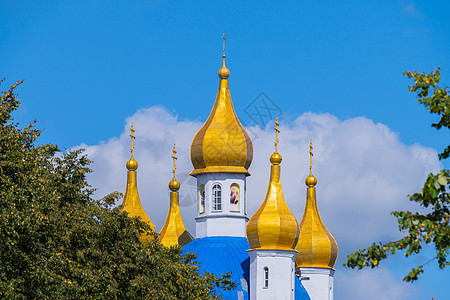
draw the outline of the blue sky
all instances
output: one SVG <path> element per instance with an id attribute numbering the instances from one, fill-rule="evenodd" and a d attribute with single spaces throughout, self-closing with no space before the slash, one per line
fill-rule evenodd
<path id="1" fill-rule="evenodd" d="M 265 1 L 198 1 L 194 2 L 154 1 L 1 1 L 0 6 L 0 76 L 9 84 L 21 79 L 26 81 L 17 91 L 23 103 L 15 119 L 23 124 L 37 118 L 39 128 L 45 128 L 40 143 L 52 142 L 67 148 L 82 144 L 91 145 L 108 144 L 110 139 L 124 135 L 124 127 L 139 109 L 162 105 L 180 121 L 204 122 L 210 112 L 217 89 L 217 71 L 221 64 L 222 34 L 227 33 L 227 64 L 231 72 L 230 85 L 236 111 L 242 122 L 249 126 L 258 125 L 244 112 L 262 91 L 282 110 L 281 120 L 295 128 L 295 120 L 305 112 L 321 115 L 328 114 L 343 122 L 360 116 L 385 125 L 406 148 L 417 143 L 441 151 L 450 141 L 450 132 L 432 129 L 429 123 L 436 121 L 406 88 L 412 82 L 401 74 L 406 70 L 432 71 L 436 66 L 442 67 L 442 82 L 450 86 L 450 3 L 445 1 L 287 1 L 276 3 Z M 431 272 L 423 282 L 446 282 L 450 273 Z M 388 269 L 401 278 L 398 265 L 388 263 Z M 427 283 L 417 284 L 422 289 L 427 289 Z"/>

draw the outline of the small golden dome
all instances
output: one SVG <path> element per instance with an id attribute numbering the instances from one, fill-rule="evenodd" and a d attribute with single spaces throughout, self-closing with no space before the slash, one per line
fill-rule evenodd
<path id="1" fill-rule="evenodd" d="M 313 187 L 317 184 L 317 180 L 316 177 L 311 174 L 305 179 L 305 184 L 309 187 Z"/>
<path id="2" fill-rule="evenodd" d="M 127 161 L 126 166 L 128 170 L 133 171 L 137 170 L 138 166 L 138 162 L 132 157 L 131 159 Z"/>
<path id="3" fill-rule="evenodd" d="M 266 249 L 289 250 L 294 250 L 297 244 L 299 236 L 299 225 L 297 220 L 288 207 L 285 201 L 281 187 L 280 176 L 280 165 L 272 165 L 271 170 L 270 179 L 267 192 L 264 201 L 257 211 L 250 219 L 247 226 L 247 239 L 252 249 Z"/>
<path id="4" fill-rule="evenodd" d="M 172 179 L 169 183 L 169 188 L 170 190 L 175 192 L 179 190 L 180 188 L 180 182 L 178 180 L 174 179 Z"/>
<path id="5" fill-rule="evenodd" d="M 307 190 L 307 198 L 304 213 L 300 225 L 299 241 L 296 247 L 298 252 L 295 259 L 296 267 L 308 267 L 333 268 L 337 258 L 338 252 L 338 246 L 334 238 L 329 232 L 325 226 L 320 216 L 317 205 L 316 192 L 314 187 L 318 181 L 312 174 L 312 141 L 310 147 L 310 175 L 306 178 L 305 182 L 308 187 Z"/>
<path id="6" fill-rule="evenodd" d="M 223 65 L 219 72 L 220 80 L 218 93 L 212 110 L 207 120 L 202 127 L 197 133 L 191 145 L 191 159 L 194 169 L 190 174 L 194 176 L 203 173 L 215 173 L 219 172 L 238 173 L 243 173 L 250 176 L 248 169 L 252 161 L 253 155 L 253 147 L 251 139 L 239 120 L 234 109 L 229 88 L 229 84 L 228 80 L 229 72 L 225 65 L 225 59 L 224 57 Z"/>
<path id="7" fill-rule="evenodd" d="M 264 201 L 257 211 L 250 219 L 247 226 L 247 239 L 252 249 L 265 249 L 288 250 L 295 250 L 298 241 L 299 229 L 299 225 L 297 220 L 290 210 L 285 202 L 281 186 L 280 173 L 280 169 L 281 155 L 276 152 L 271 156 L 272 163 L 268 188 Z M 278 135 L 278 124 L 275 129 Z M 275 146 L 278 146 L 276 141 Z"/>
<path id="8" fill-rule="evenodd" d="M 307 198 L 304 213 L 300 225 L 299 241 L 296 247 L 298 253 L 295 259 L 296 263 L 296 267 L 310 267 L 333 268 L 337 258 L 338 252 L 338 246 L 334 238 L 326 228 L 321 218 L 318 210 L 315 189 L 314 187 L 308 187 L 307 192 Z"/>

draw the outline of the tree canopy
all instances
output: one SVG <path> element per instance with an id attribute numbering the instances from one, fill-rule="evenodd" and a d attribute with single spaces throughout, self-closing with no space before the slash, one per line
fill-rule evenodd
<path id="1" fill-rule="evenodd" d="M 380 261 L 402 249 L 406 257 L 421 252 L 423 244 L 433 244 L 437 254 L 431 261 L 437 260 L 439 267 L 442 269 L 449 265 L 450 239 L 450 228 L 449 224 L 450 212 L 450 170 L 443 170 L 436 174 L 429 174 L 421 190 L 409 196 L 410 201 L 416 202 L 421 206 L 430 209 L 425 213 L 405 211 L 395 211 L 391 213 L 397 218 L 399 230 L 405 233 L 404 237 L 397 241 L 373 243 L 370 247 L 356 251 L 348 256 L 344 266 L 352 268 L 377 267 Z M 408 87 L 410 91 L 417 94 L 419 103 L 424 105 L 429 112 L 440 116 L 440 121 L 431 125 L 438 130 L 443 128 L 450 129 L 450 99 L 448 86 L 444 88 L 439 86 L 440 76 L 440 67 L 428 74 L 424 73 L 406 71 L 403 75 L 414 79 L 414 85 Z M 405 281 L 415 281 L 422 272 L 425 263 L 412 269 L 404 278 Z M 450 152 L 450 144 L 439 155 L 439 159 L 448 159 Z"/>
<path id="2" fill-rule="evenodd" d="M 0 107 L 0 298 L 29 299 L 177 299 L 220 299 L 217 293 L 220 288 L 229 289 L 235 287 L 227 275 L 219 277 L 208 273 L 201 275 L 193 254 L 183 255 L 181 248 L 176 246 L 168 248 L 161 245 L 157 238 L 145 245 L 138 239 L 141 232 L 155 235 L 148 225 L 136 218 L 131 218 L 113 204 L 122 196 L 118 193 L 113 193 L 100 200 L 92 199 L 93 191 L 86 181 L 90 160 L 79 150 L 61 153 L 57 146 L 50 144 L 36 146 L 35 142 L 41 133 L 35 126 L 36 120 L 22 130 L 13 120 L 12 113 L 21 105 L 14 90 L 23 82 L 19 81 L 8 90 L 1 92 Z"/>

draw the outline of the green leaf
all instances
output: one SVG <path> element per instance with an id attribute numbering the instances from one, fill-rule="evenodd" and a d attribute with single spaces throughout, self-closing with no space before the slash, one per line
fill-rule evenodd
<path id="1" fill-rule="evenodd" d="M 437 181 L 440 185 L 445 186 L 448 184 L 448 178 L 444 176 L 440 175 L 439 176 Z"/>

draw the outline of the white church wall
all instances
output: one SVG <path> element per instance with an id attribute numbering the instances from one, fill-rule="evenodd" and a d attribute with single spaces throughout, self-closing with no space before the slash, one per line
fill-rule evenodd
<path id="1" fill-rule="evenodd" d="M 249 250 L 250 262 L 250 300 L 287 299 L 285 300 L 294 299 L 295 295 L 295 257 L 297 253 L 296 251 L 279 250 Z"/>
<path id="2" fill-rule="evenodd" d="M 248 220 L 248 218 L 242 216 L 228 215 L 222 215 L 216 217 L 212 216 L 206 217 L 200 217 L 196 218 L 196 238 L 211 236 L 223 236 L 246 237 L 246 227 Z"/>
<path id="3" fill-rule="evenodd" d="M 305 268 L 300 268 L 301 274 L 301 281 L 310 296 L 311 300 L 333 300 L 334 296 L 334 276 L 335 270 L 327 268 Z"/>

